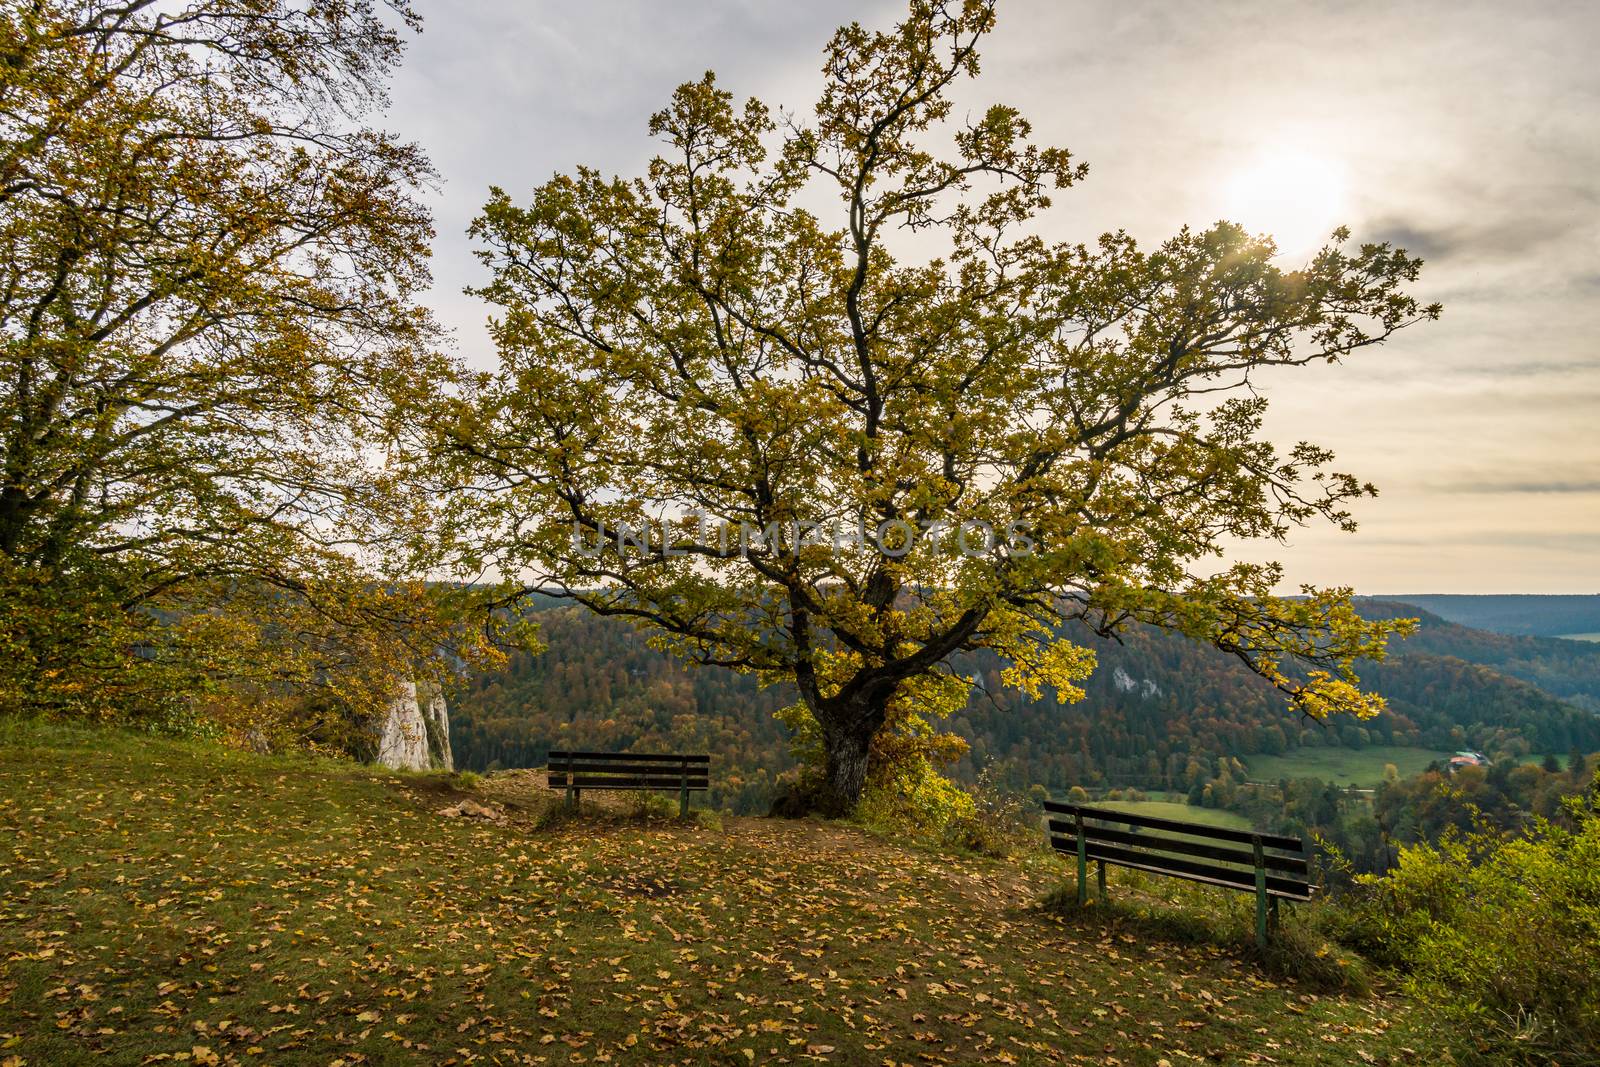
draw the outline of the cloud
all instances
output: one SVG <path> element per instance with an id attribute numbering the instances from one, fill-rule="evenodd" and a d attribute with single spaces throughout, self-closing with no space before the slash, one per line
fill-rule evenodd
<path id="1" fill-rule="evenodd" d="M 1585 494 L 1600 493 L 1600 478 L 1558 479 L 1547 479 L 1508 478 L 1488 480 L 1467 480 L 1438 486 L 1445 491 L 1484 494 Z"/>
<path id="2" fill-rule="evenodd" d="M 1508 478 L 1499 482 L 1457 482 L 1445 487 L 1452 493 L 1600 493 L 1600 478 L 1574 478 L 1570 480 L 1526 480 L 1522 478 Z"/>
<path id="3" fill-rule="evenodd" d="M 1600 531 L 1568 531 L 1546 532 L 1501 531 L 1484 533 L 1449 539 L 1449 543 L 1474 546 L 1501 547 L 1506 549 L 1548 551 L 1585 555 L 1600 552 Z M 1579 580 L 1574 582 L 1574 587 L 1594 584 Z"/>
<path id="4" fill-rule="evenodd" d="M 1466 363 L 1453 367 L 1453 372 L 1466 375 L 1529 377 L 1572 375 L 1593 376 L 1600 372 L 1600 356 L 1583 357 L 1569 360 L 1562 360 L 1530 356 L 1508 361 Z M 1600 275 L 1596 275 L 1596 284 L 1600 286 Z"/>
<path id="5" fill-rule="evenodd" d="M 1447 549 L 1485 549 L 1499 551 L 1479 554 L 1477 558 L 1503 558 L 1499 553 L 1509 552 L 1530 553 L 1534 552 L 1584 555 L 1600 551 L 1600 531 L 1570 531 L 1532 532 L 1513 530 L 1487 530 L 1463 533 L 1420 533 L 1415 536 L 1363 536 L 1351 542 L 1367 553 L 1376 548 L 1407 550 L 1405 556 L 1422 560 L 1428 553 Z"/>
<path id="6" fill-rule="evenodd" d="M 1161 0 L 1005 0 L 979 83 L 958 93 L 957 118 L 1001 100 L 1032 119 L 1038 141 L 1068 147 L 1092 165 L 1089 181 L 1061 195 L 1040 228 L 1046 238 L 1080 240 L 1123 227 L 1146 243 L 1218 217 L 1240 165 L 1277 145 L 1303 145 L 1333 157 L 1348 175 L 1347 220 L 1358 240 L 1388 240 L 1427 260 L 1417 294 L 1445 302 L 1445 316 L 1327 374 L 1274 377 L 1269 388 L 1279 440 L 1311 434 L 1387 489 L 1374 511 L 1390 547 L 1368 535 L 1313 544 L 1290 560 L 1291 577 L 1392 587 L 1476 588 L 1489 570 L 1506 589 L 1600 587 L 1600 535 L 1548 533 L 1585 525 L 1600 487 L 1600 446 L 1592 429 L 1600 404 L 1600 267 L 1600 140 L 1592 135 L 1600 94 L 1591 43 L 1600 32 L 1600 4 L 1506 5 L 1487 0 L 1269 4 L 1229 0 L 1199 19 Z M 422 143 L 441 170 L 433 304 L 474 366 L 493 366 L 484 305 L 461 290 L 485 280 L 463 231 L 495 182 L 519 198 L 553 173 L 586 161 L 608 172 L 638 173 L 654 148 L 643 126 L 676 84 L 714 67 L 724 88 L 806 113 L 820 82 L 821 49 L 835 27 L 852 19 L 877 29 L 904 17 L 905 0 L 778 4 L 716 0 L 686 6 L 624 0 L 602 5 L 462 0 L 432 18 L 401 73 L 385 125 Z"/>
<path id="7" fill-rule="evenodd" d="M 1535 255 L 1548 246 L 1564 244 L 1570 240 L 1574 231 L 1573 223 L 1581 213 L 1578 208 L 1589 204 L 1589 198 L 1573 190 L 1570 204 L 1557 211 L 1538 214 L 1507 215 L 1493 220 L 1454 219 L 1447 223 L 1428 224 L 1391 217 L 1371 221 L 1364 232 L 1370 234 L 1372 240 L 1391 243 L 1426 261 L 1441 262 L 1457 257 L 1484 260 L 1513 259 Z M 1455 198 L 1453 204 L 1460 206 L 1466 198 Z"/>

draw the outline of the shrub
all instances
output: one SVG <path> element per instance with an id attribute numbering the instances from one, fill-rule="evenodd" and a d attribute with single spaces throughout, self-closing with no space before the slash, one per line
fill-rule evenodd
<path id="1" fill-rule="evenodd" d="M 977 811 L 973 797 L 958 785 L 942 775 L 925 759 L 912 759 L 870 781 L 856 815 L 866 825 L 902 828 L 924 833 L 939 832 L 953 820 L 973 819 Z"/>
<path id="2" fill-rule="evenodd" d="M 1473 1034 L 1465 1053 L 1500 1061 L 1589 1062 L 1600 1045 L 1600 817 L 1591 802 L 1586 811 L 1573 805 L 1574 829 L 1538 820 L 1525 835 L 1507 839 L 1480 832 L 1448 836 L 1440 845 L 1403 848 L 1397 868 L 1385 876 L 1364 876 L 1345 931 L 1346 940 L 1379 959 L 1404 969 L 1412 993 L 1436 1006 L 1443 1032 L 1454 1038 Z"/>
<path id="3" fill-rule="evenodd" d="M 658 793 L 643 791 L 631 792 L 630 817 L 641 820 L 654 820 L 674 818 L 678 815 L 679 805 L 677 800 Z"/>
<path id="4" fill-rule="evenodd" d="M 189 740 L 216 742 L 224 740 L 227 734 L 223 727 L 196 708 L 192 702 L 179 695 L 172 695 L 160 703 L 146 716 L 134 721 L 136 727 L 153 736 Z"/>
<path id="5" fill-rule="evenodd" d="M 999 786 L 992 764 L 985 766 L 969 791 L 974 807 L 972 814 L 954 816 L 946 824 L 940 837 L 944 845 L 996 858 L 1005 858 L 1017 853 L 1046 851 L 1039 818 L 1040 804 L 1049 794 L 1041 788 L 1023 794 Z"/>
<path id="6" fill-rule="evenodd" d="M 576 811 L 561 799 L 550 798 L 533 810 L 530 821 L 532 830 L 536 832 L 554 831 L 576 820 L 578 816 Z"/>
<path id="7" fill-rule="evenodd" d="M 1010 855 L 1012 843 L 1000 829 L 978 817 L 970 816 L 959 816 L 948 821 L 940 834 L 940 843 L 947 847 L 995 858 L 1004 858 Z"/>

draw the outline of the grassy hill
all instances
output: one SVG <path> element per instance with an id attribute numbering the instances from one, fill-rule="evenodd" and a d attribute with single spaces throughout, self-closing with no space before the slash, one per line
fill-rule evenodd
<path id="1" fill-rule="evenodd" d="M 1243 1061 L 1340 1064 L 1367 1057 L 1405 1059 L 1403 1003 L 1325 995 L 1270 980 L 1224 946 L 1164 941 L 1144 929 L 1042 909 L 1039 899 L 1065 879 L 1065 867 L 1046 855 L 1002 861 L 895 846 L 848 825 L 739 819 L 688 825 L 594 812 L 563 821 L 527 775 L 497 776 L 472 795 L 503 806 L 500 823 L 439 815 L 460 798 L 455 778 L 387 774 L 336 763 L 251 755 L 115 733 L 0 727 L 0 1062 L 10 1064 L 297 1063 L 991 1063 Z"/>

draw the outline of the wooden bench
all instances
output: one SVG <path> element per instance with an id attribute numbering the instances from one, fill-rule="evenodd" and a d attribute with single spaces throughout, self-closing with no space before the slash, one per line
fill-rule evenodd
<path id="1" fill-rule="evenodd" d="M 709 754 L 649 754 L 561 751 L 551 751 L 547 763 L 548 788 L 565 789 L 567 803 L 576 808 L 583 789 L 620 790 L 678 791 L 680 796 L 680 818 L 689 816 L 689 792 L 709 790 Z"/>
<path id="2" fill-rule="evenodd" d="M 1100 900 L 1106 898 L 1106 863 L 1256 894 L 1256 943 L 1265 947 L 1270 928 L 1276 928 L 1278 900 L 1305 901 L 1311 899 L 1310 864 L 1304 840 L 1300 838 L 1224 828 L 1046 800 L 1050 844 L 1055 851 L 1077 857 L 1079 905 L 1087 904 L 1087 861 L 1096 860 Z"/>

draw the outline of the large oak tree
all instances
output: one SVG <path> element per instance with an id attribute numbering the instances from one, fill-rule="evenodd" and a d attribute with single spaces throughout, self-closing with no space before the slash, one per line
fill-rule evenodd
<path id="1" fill-rule="evenodd" d="M 994 23 L 993 3 L 913 1 L 907 20 L 886 33 L 845 26 L 826 48 L 823 91 L 810 116 L 777 115 L 754 99 L 739 106 L 710 76 L 682 86 L 649 126 L 664 148 L 637 179 L 609 178 L 587 167 L 549 179 L 524 206 L 497 189 L 477 223 L 502 367 L 454 431 L 474 481 L 472 530 L 485 556 L 534 587 L 640 623 L 679 656 L 793 681 L 824 742 L 824 805 L 844 810 L 863 790 L 872 740 L 907 694 L 967 681 L 949 677 L 951 653 L 987 647 L 1011 662 L 1011 683 L 1071 698 L 1093 658 L 1068 638 L 1074 622 L 1108 635 L 1134 622 L 1175 630 L 1240 658 L 1309 715 L 1372 714 L 1381 701 L 1359 690 L 1354 662 L 1378 654 L 1396 624 L 1361 621 L 1339 588 L 1279 597 L 1280 567 L 1226 561 L 1227 545 L 1284 538 L 1296 525 L 1322 521 L 1353 529 L 1348 503 L 1374 489 L 1329 467 L 1332 455 L 1309 442 L 1281 448 L 1262 434 L 1265 399 L 1251 387 L 1261 369 L 1332 362 L 1438 313 L 1406 294 L 1420 261 L 1382 243 L 1352 247 L 1342 231 L 1303 268 L 1280 266 L 1272 243 L 1225 222 L 1145 250 L 1120 231 L 1087 246 L 1044 241 L 1028 223 L 1086 171 L 1064 150 L 1031 145 L 1028 121 L 1002 104 L 962 121 L 952 113 L 952 89 L 978 73 L 978 44 Z M 923 532 L 991 528 L 993 541 Z M 794 524 L 805 536 L 739 536 L 739 527 L 775 533 Z"/>

